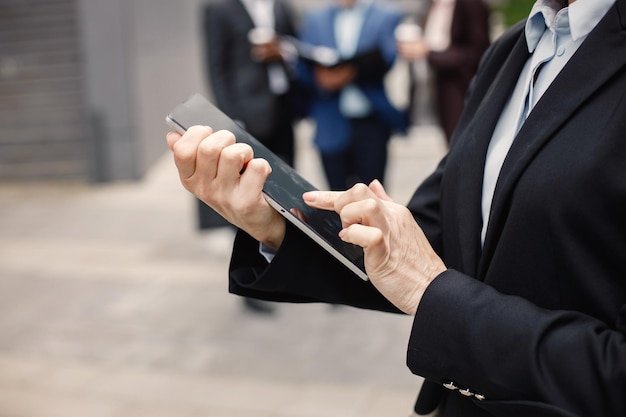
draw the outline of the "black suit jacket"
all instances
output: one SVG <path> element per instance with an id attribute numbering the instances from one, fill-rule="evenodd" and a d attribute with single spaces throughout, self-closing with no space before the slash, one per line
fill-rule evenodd
<path id="1" fill-rule="evenodd" d="M 241 121 L 252 135 L 260 139 L 266 138 L 276 131 L 276 124 L 283 118 L 292 118 L 291 114 L 277 114 L 279 106 L 278 98 L 270 91 L 267 65 L 253 60 L 250 54 L 250 44 L 247 37 L 248 33 L 254 26 L 253 21 L 240 0 L 222 0 L 207 4 L 204 13 L 204 33 L 208 50 L 206 55 L 209 78 L 217 105 L 233 119 Z M 277 0 L 274 9 L 276 34 L 295 36 L 295 25 L 291 11 L 282 1 Z"/>
<path id="2" fill-rule="evenodd" d="M 407 363 L 412 371 L 426 378 L 421 405 L 443 394 L 444 416 L 560 417 L 626 416 L 626 0 L 619 0 L 591 33 L 540 100 L 521 129 L 503 165 L 494 196 L 489 227 L 484 245 L 480 244 L 482 176 L 486 153 L 493 129 L 528 56 L 522 23 L 513 28 L 491 46 L 483 59 L 447 157 L 417 191 L 408 206 L 449 268 L 429 286 L 416 314 L 408 348 Z M 291 227 L 282 246 L 269 268 L 258 255 L 257 244 L 241 233 L 238 237 L 231 265 L 231 292 L 279 300 L 332 302 L 390 311 L 395 310 L 368 284 L 351 275 Z M 442 385 L 464 389 L 446 390 Z"/>

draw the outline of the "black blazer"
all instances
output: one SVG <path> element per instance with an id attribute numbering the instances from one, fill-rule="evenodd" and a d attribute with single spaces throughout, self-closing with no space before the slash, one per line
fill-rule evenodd
<path id="1" fill-rule="evenodd" d="M 408 207 L 450 269 L 429 286 L 416 314 L 408 348 L 407 363 L 411 371 L 427 379 L 418 407 L 441 396 L 444 416 L 560 417 L 625 416 L 626 408 L 626 0 L 617 0 L 539 101 L 519 133 L 503 165 L 494 196 L 490 222 L 483 248 L 480 243 L 482 175 L 488 144 L 501 111 L 528 56 L 522 23 L 516 26 L 494 43 L 485 55 L 447 157 L 416 192 Z M 279 300 L 332 302 L 388 311 L 395 310 L 368 284 L 353 276 L 290 227 L 283 244 L 269 268 L 257 253 L 258 245 L 243 233 L 238 236 L 231 264 L 231 292 Z"/>
<path id="2" fill-rule="evenodd" d="M 217 105 L 232 118 L 243 122 L 249 132 L 257 138 L 265 138 L 276 130 L 275 125 L 280 117 L 292 117 L 288 114 L 277 115 L 278 99 L 270 90 L 267 65 L 253 60 L 250 54 L 250 44 L 247 37 L 248 32 L 254 27 L 253 21 L 240 0 L 222 0 L 205 5 L 203 25 L 207 49 L 207 66 L 210 82 Z M 295 36 L 295 23 L 291 10 L 280 0 L 276 0 L 274 9 L 276 33 Z"/>

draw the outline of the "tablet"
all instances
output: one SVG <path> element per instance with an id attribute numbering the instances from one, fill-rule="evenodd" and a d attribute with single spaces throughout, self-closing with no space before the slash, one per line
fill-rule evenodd
<path id="1" fill-rule="evenodd" d="M 361 247 L 341 241 L 338 234 L 342 228 L 339 216 L 336 212 L 316 209 L 305 204 L 302 198 L 303 192 L 318 190 L 300 175 L 290 166 L 272 152 L 200 94 L 196 94 L 177 106 L 167 115 L 166 120 L 169 126 L 180 133 L 184 133 L 189 127 L 196 125 L 210 126 L 214 131 L 227 130 L 234 134 L 237 142 L 246 143 L 252 147 L 256 158 L 265 158 L 273 169 L 264 185 L 263 192 L 268 203 L 284 217 L 352 271 L 363 280 L 369 279 L 365 272 L 363 251 Z"/>

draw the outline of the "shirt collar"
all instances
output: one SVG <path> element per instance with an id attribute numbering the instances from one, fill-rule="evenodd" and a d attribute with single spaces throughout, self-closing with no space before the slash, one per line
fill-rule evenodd
<path id="1" fill-rule="evenodd" d="M 578 0 L 568 7 L 570 32 L 573 40 L 577 40 L 586 36 L 591 32 L 615 2 L 615 0 Z M 546 28 L 551 28 L 557 15 L 561 10 L 563 5 L 557 0 L 537 0 L 532 9 L 526 24 L 526 36 L 528 49 L 530 53 L 534 52 Z"/>
<path id="2" fill-rule="evenodd" d="M 574 40 L 587 36 L 595 27 L 614 4 L 616 0 L 578 0 L 569 7 L 571 33 Z"/>
<path id="3" fill-rule="evenodd" d="M 248 8 L 250 9 L 256 6 L 257 5 L 263 5 L 266 7 L 273 7 L 274 4 L 274 0 L 241 0 L 244 5 Z"/>

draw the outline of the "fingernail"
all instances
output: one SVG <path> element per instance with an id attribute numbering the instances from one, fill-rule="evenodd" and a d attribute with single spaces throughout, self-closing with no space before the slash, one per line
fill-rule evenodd
<path id="1" fill-rule="evenodd" d="M 317 194 L 314 192 L 305 192 L 303 195 L 303 200 L 309 202 L 315 202 L 317 198 Z"/>
<path id="2" fill-rule="evenodd" d="M 343 240 L 344 235 L 345 237 L 346 230 L 345 228 L 343 229 L 339 232 L 339 237 Z"/>

